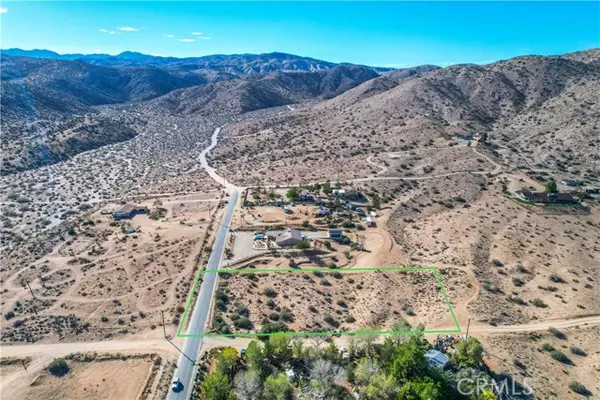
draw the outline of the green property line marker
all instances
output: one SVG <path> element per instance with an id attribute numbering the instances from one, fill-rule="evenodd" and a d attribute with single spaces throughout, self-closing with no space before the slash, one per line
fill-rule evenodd
<path id="1" fill-rule="evenodd" d="M 177 337 L 185 338 L 196 337 L 246 337 L 250 338 L 276 336 L 304 337 L 317 336 L 337 336 L 384 335 L 406 335 L 429 334 L 443 334 L 462 333 L 461 329 L 436 267 L 430 266 L 425 267 L 393 267 L 363 268 L 333 269 L 329 268 L 285 269 L 253 269 L 249 268 L 232 270 L 199 270 L 195 279 L 192 291 L 186 303 L 186 307 L 181 320 L 177 333 Z M 186 323 L 199 281 L 201 275 L 208 273 L 214 273 L 226 275 L 236 273 L 242 274 L 271 273 L 304 273 L 309 272 L 332 273 L 373 272 L 378 272 L 394 271 L 428 271 L 432 272 L 451 314 L 456 328 L 449 330 L 397 331 L 352 331 L 340 332 L 334 331 L 312 332 L 295 332 L 291 331 L 287 332 L 263 333 L 236 333 L 222 334 L 216 333 L 194 334 L 183 334 L 182 331 Z"/>

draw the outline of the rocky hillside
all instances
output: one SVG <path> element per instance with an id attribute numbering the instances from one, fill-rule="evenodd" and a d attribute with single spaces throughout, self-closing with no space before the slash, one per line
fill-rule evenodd
<path id="1" fill-rule="evenodd" d="M 169 110 L 173 113 L 180 114 L 196 114 L 207 115 L 211 114 L 234 115 L 265 108 L 287 105 L 310 99 L 326 99 L 334 97 L 366 81 L 376 78 L 378 74 L 370 69 L 354 66 L 339 66 L 332 69 L 305 73 L 297 72 L 278 72 L 263 76 L 232 80 L 178 90 L 149 102 L 149 107 Z"/>
<path id="2" fill-rule="evenodd" d="M 150 67 L 136 67 L 132 68 L 95 66 L 81 61 L 68 61 L 4 56 L 1 61 L 2 95 L 3 124 L 25 119 L 33 120 L 60 115 L 88 112 L 92 106 L 150 99 L 180 88 L 204 84 L 214 81 L 232 78 L 227 74 L 199 71 L 193 72 L 171 69 L 161 69 Z"/>
<path id="3" fill-rule="evenodd" d="M 347 166 L 349 160 L 383 152 L 401 151 L 426 145 L 433 140 L 460 135 L 486 134 L 493 150 L 512 164 L 532 168 L 554 168 L 580 171 L 583 175 L 592 173 L 600 161 L 600 108 L 600 68 L 597 49 L 560 57 L 525 56 L 486 65 L 459 65 L 396 77 L 394 73 L 384 74 L 338 96 L 301 112 L 271 120 L 231 127 L 228 132 L 230 136 L 260 132 L 264 134 L 252 136 L 253 142 L 247 144 L 248 158 L 232 158 L 237 162 L 250 166 L 266 158 L 276 162 L 287 160 L 294 155 L 301 158 L 309 149 L 313 163 L 333 158 L 345 160 Z M 229 164 L 231 146 L 218 148 L 215 158 L 224 164 Z M 284 150 L 276 147 L 285 143 Z"/>

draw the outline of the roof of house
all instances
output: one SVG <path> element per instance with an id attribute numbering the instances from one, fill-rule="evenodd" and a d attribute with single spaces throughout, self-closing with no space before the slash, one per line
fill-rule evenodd
<path id="1" fill-rule="evenodd" d="M 330 230 L 329 228 L 329 233 L 342 233 L 342 229 L 336 228 L 331 228 Z"/>
<path id="2" fill-rule="evenodd" d="M 128 213 L 137 210 L 146 208 L 132 204 L 127 204 L 123 206 L 120 209 L 115 212 L 120 213 Z"/>
<path id="3" fill-rule="evenodd" d="M 288 229 L 287 231 L 281 234 L 277 237 L 277 241 L 283 241 L 291 238 L 292 239 L 299 240 L 299 241 L 303 240 L 303 238 L 301 232 L 297 230 L 293 229 Z"/>
<path id="4" fill-rule="evenodd" d="M 555 193 L 537 192 L 533 192 L 526 190 L 522 190 L 515 192 L 522 194 L 522 196 L 531 201 L 536 202 L 547 202 L 552 200 L 557 201 L 575 201 L 572 195 L 568 193 Z"/>
<path id="5" fill-rule="evenodd" d="M 437 350 L 431 349 L 426 352 L 425 355 L 428 359 L 430 363 L 437 366 L 444 367 L 449 361 L 449 357 L 447 356 L 443 353 Z"/>

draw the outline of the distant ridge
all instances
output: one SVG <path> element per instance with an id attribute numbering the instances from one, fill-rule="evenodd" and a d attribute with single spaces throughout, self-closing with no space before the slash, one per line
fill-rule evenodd
<path id="1" fill-rule="evenodd" d="M 287 72 L 292 71 L 308 72 L 322 70 L 328 70 L 341 65 L 357 65 L 350 63 L 336 63 L 290 54 L 278 52 L 259 54 L 234 54 L 228 55 L 220 54 L 197 57 L 189 57 L 183 58 L 155 56 L 131 51 L 126 51 L 117 55 L 101 54 L 61 54 L 51 51 L 42 49 L 26 50 L 15 48 L 0 51 L 3 56 L 24 57 L 60 60 L 78 60 L 96 65 L 111 66 L 176 68 L 188 70 L 207 69 L 228 73 L 241 76 L 245 75 L 264 74 L 279 71 Z M 387 68 L 358 65 L 362 67 L 371 69 L 379 73 L 393 70 L 393 68 Z"/>

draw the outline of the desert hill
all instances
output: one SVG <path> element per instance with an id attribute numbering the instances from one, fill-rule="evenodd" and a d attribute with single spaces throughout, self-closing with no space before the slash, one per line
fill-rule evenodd
<path id="1" fill-rule="evenodd" d="M 277 72 L 268 75 L 232 80 L 178 90 L 149 102 L 152 108 L 166 109 L 178 114 L 198 114 L 203 115 L 216 114 L 236 115 L 255 110 L 291 104 L 307 100 L 332 98 L 364 82 L 377 77 L 379 75 L 370 69 L 354 66 L 338 66 L 332 69 L 309 72 Z"/>
<path id="2" fill-rule="evenodd" d="M 371 80 L 332 99 L 295 113 L 268 121 L 242 124 L 228 128 L 231 141 L 218 150 L 215 159 L 228 164 L 232 160 L 228 151 L 234 142 L 248 151 L 248 158 L 235 160 L 251 169 L 255 162 L 266 157 L 275 162 L 299 164 L 290 158 L 296 156 L 300 158 L 311 148 L 311 159 L 324 161 L 334 155 L 346 161 L 382 151 L 400 151 L 420 146 L 437 139 L 461 135 L 485 134 L 492 145 L 515 149 L 503 155 L 520 165 L 542 168 L 577 168 L 583 170 L 598 162 L 600 155 L 590 150 L 598 147 L 598 105 L 600 89 L 600 66 L 594 60 L 598 55 L 597 49 L 561 57 L 525 56 L 486 65 L 457 65 L 399 79 L 388 73 Z M 253 143 L 243 143 L 235 140 L 235 135 L 262 132 L 252 137 Z M 355 177 L 354 171 L 347 169 L 348 177 Z M 278 143 L 287 143 L 284 149 L 278 148 Z M 359 163 L 359 170 L 364 170 L 364 164 Z"/>
<path id="3" fill-rule="evenodd" d="M 26 119 L 33 120 L 53 116 L 89 112 L 91 106 L 145 100 L 162 95 L 179 88 L 205 84 L 212 81 L 232 78 L 226 74 L 199 71 L 195 72 L 147 67 L 128 68 L 95 66 L 81 61 L 69 61 L 3 56 L 1 63 L 2 71 L 2 97 L 3 123 Z"/>

